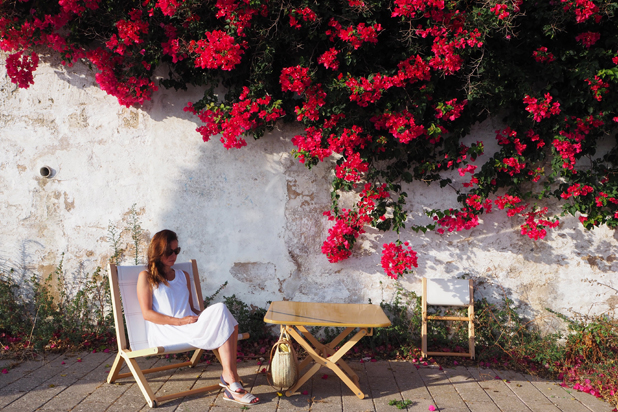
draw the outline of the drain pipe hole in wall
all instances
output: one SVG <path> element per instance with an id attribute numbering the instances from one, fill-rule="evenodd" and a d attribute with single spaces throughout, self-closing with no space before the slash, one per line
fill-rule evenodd
<path id="1" fill-rule="evenodd" d="M 51 178 L 54 176 L 55 172 L 50 166 L 44 166 L 40 168 L 40 174 L 42 177 L 50 179 Z"/>

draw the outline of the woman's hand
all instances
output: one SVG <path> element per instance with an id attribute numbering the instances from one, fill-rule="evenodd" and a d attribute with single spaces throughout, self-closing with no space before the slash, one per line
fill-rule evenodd
<path id="1" fill-rule="evenodd" d="M 180 326 L 197 322 L 198 318 L 198 316 L 185 316 L 187 317 L 179 318 L 175 318 L 177 322 L 176 325 L 176 326 Z"/>

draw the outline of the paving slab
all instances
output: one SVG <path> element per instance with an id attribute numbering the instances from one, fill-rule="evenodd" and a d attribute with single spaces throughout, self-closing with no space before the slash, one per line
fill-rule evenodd
<path id="1" fill-rule="evenodd" d="M 549 381 L 542 381 L 531 377 L 531 383 L 542 393 L 547 397 L 550 402 L 563 411 L 576 412 L 589 412 L 592 410 L 584 405 L 576 398 L 567 392 L 557 383 Z"/>
<path id="2" fill-rule="evenodd" d="M 444 368 L 444 372 L 450 383 L 457 392 L 469 410 L 473 412 L 499 412 L 500 410 L 489 395 L 481 387 L 478 382 L 471 374 L 466 367 L 460 366 L 449 368 Z"/>
<path id="3" fill-rule="evenodd" d="M 351 360 L 347 363 L 353 371 L 359 376 L 359 383 L 361 391 L 365 394 L 365 399 L 360 399 L 345 385 L 341 385 L 342 391 L 342 410 L 348 411 L 369 412 L 376 412 L 376 407 L 374 403 L 374 396 L 370 384 L 370 378 L 369 378 L 365 367 L 366 363 L 361 363 L 357 360 Z"/>
<path id="4" fill-rule="evenodd" d="M 441 367 L 434 365 L 420 367 L 418 371 L 439 410 L 450 411 L 459 411 L 463 410 L 468 411 L 468 408 L 460 395 L 450 381 L 448 376 Z"/>
<path id="5" fill-rule="evenodd" d="M 105 384 L 108 372 L 115 356 L 106 353 L 102 353 L 97 356 L 101 361 L 98 366 L 82 376 L 69 386 L 42 406 L 37 410 L 44 411 L 53 411 L 70 410 L 80 403 L 100 386 Z M 60 373 L 61 378 L 63 373 Z"/>
<path id="6" fill-rule="evenodd" d="M 98 367 L 107 357 L 104 353 L 103 357 L 96 353 L 87 353 L 75 358 L 61 356 L 53 362 L 60 362 L 57 368 L 50 368 L 47 372 L 44 367 L 35 371 L 30 374 L 42 378 L 48 375 L 48 378 L 35 387 L 30 390 L 23 396 L 4 408 L 7 412 L 12 411 L 21 412 L 37 410 L 53 398 L 74 384 L 82 377 Z M 39 380 L 25 377 L 21 379 L 36 381 Z M 67 410 L 63 404 L 62 410 Z"/>

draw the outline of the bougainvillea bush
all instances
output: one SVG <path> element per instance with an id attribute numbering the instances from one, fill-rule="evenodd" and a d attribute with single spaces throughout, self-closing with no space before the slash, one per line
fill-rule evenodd
<path id="1" fill-rule="evenodd" d="M 601 154 L 596 145 L 602 139 L 613 139 L 617 124 L 618 38 L 615 13 L 618 3 L 610 0 L 558 0 L 546 1 L 344 0 L 323 2 L 263 0 L 147 0 L 130 2 L 117 0 L 0 0 L 0 48 L 7 54 L 6 71 L 13 82 L 26 89 L 33 81 L 40 54 L 58 53 L 68 66 L 80 60 L 90 65 L 101 88 L 127 106 L 143 104 L 158 87 L 186 88 L 191 85 L 207 86 L 203 98 L 185 107 L 199 119 L 198 131 L 205 141 L 217 136 L 227 149 L 245 147 L 247 135 L 259 138 L 278 121 L 298 122 L 302 131 L 292 139 L 295 157 L 309 168 L 328 158 L 336 159 L 331 210 L 326 211 L 333 223 L 322 250 L 332 263 L 348 258 L 358 237 L 367 226 L 399 232 L 407 222 L 415 230 L 434 230 L 441 234 L 475 228 L 484 213 L 505 213 L 521 225 L 521 234 L 537 241 L 560 225 L 560 216 L 575 215 L 587 230 L 604 224 L 613 229 L 618 225 L 617 145 Z M 426 226 L 408 221 L 402 184 L 417 181 L 448 187 L 454 172 L 467 180 L 456 193 L 460 208 L 427 212 L 434 222 Z M 491 116 L 500 118 L 507 127 L 495 132 L 499 150 L 482 162 L 475 161 L 484 151 L 483 142 L 463 144 L 473 125 Z M 389 275 L 396 278 L 416 265 L 416 253 L 399 243 L 385 245 L 382 262 Z M 342 192 L 357 192 L 356 205 L 346 208 L 338 204 Z M 557 215 L 537 205 L 552 199 L 563 208 Z M 164 64 L 168 77 L 155 81 L 152 71 Z M 213 93 L 218 84 L 226 89 L 225 97 Z"/>

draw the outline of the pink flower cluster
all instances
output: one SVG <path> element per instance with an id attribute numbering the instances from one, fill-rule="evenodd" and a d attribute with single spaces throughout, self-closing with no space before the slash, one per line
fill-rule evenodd
<path id="1" fill-rule="evenodd" d="M 230 107 L 222 106 L 208 108 L 197 112 L 190 102 L 183 110 L 196 114 L 205 125 L 197 128 L 197 130 L 202 136 L 204 141 L 208 141 L 211 136 L 221 133 L 222 137 L 220 139 L 226 149 L 235 148 L 241 148 L 247 144 L 242 135 L 248 132 L 253 131 L 268 123 L 272 123 L 285 114 L 283 110 L 279 108 L 277 103 L 272 101 L 272 97 L 268 95 L 255 99 L 251 99 L 247 98 L 249 90 L 245 88 L 239 102 L 235 103 Z"/>
<path id="2" fill-rule="evenodd" d="M 484 208 L 486 213 L 490 213 L 492 209 L 492 201 L 489 199 L 485 199 L 485 202 L 479 195 L 473 194 L 475 195 L 469 195 L 466 198 L 465 203 L 472 209 L 479 211 Z"/>
<path id="3" fill-rule="evenodd" d="M 501 162 L 501 166 L 496 169 L 499 171 L 505 172 L 512 176 L 519 174 L 525 168 L 526 164 L 524 163 L 520 163 L 518 159 L 513 157 L 508 158 L 504 158 Z"/>
<path id="4" fill-rule="evenodd" d="M 280 77 L 281 87 L 282 91 L 291 91 L 300 94 L 304 93 L 307 88 L 311 85 L 311 77 L 309 73 L 309 69 L 299 65 L 297 66 L 283 68 Z"/>
<path id="5" fill-rule="evenodd" d="M 297 120 L 301 121 L 306 118 L 312 121 L 317 121 L 319 118 L 319 108 L 325 105 L 326 101 L 326 94 L 323 89 L 321 84 L 317 84 L 308 88 L 305 92 L 305 100 L 303 103 L 302 107 L 296 106 L 294 111 L 297 115 Z"/>
<path id="6" fill-rule="evenodd" d="M 584 32 L 575 37 L 575 41 L 579 41 L 587 48 L 589 48 L 597 42 L 600 38 L 600 33 L 596 32 Z"/>
<path id="7" fill-rule="evenodd" d="M 595 75 L 593 80 L 585 79 L 593 93 L 594 97 L 597 101 L 602 101 L 602 94 L 606 94 L 609 92 L 608 88 L 609 84 L 603 81 L 599 76 Z"/>
<path id="8" fill-rule="evenodd" d="M 435 117 L 439 119 L 447 119 L 453 121 L 460 117 L 462 112 L 464 108 L 468 102 L 468 100 L 465 100 L 458 104 L 456 98 L 439 104 L 436 108 L 437 113 L 436 113 Z"/>
<path id="9" fill-rule="evenodd" d="M 358 126 L 354 125 L 350 128 L 344 128 L 341 135 L 331 134 L 328 138 L 328 142 L 329 146 L 332 151 L 349 157 L 353 155 L 358 148 L 362 149 L 365 148 L 367 142 L 371 141 L 371 135 L 367 134 L 363 134 L 363 129 Z"/>
<path id="10" fill-rule="evenodd" d="M 539 149 L 545 146 L 545 141 L 542 140 L 539 135 L 535 133 L 532 129 L 531 129 L 526 132 L 526 136 L 533 142 L 537 142 L 537 148 Z"/>
<path id="11" fill-rule="evenodd" d="M 317 159 L 320 161 L 329 156 L 334 152 L 344 154 L 348 157 L 352 157 L 357 147 L 364 148 L 367 142 L 371 140 L 371 135 L 363 135 L 363 129 L 353 124 L 352 128 L 344 128 L 342 133 L 339 135 L 332 133 L 326 138 L 326 134 L 323 129 L 317 128 L 312 126 L 305 129 L 306 135 L 298 135 L 293 138 L 292 142 L 298 149 L 295 153 L 300 162 L 304 164 L 307 159 Z M 324 129 L 331 129 L 338 120 L 344 117 L 344 115 L 334 115 L 324 123 Z M 323 142 L 328 143 L 327 147 L 323 146 Z"/>
<path id="12" fill-rule="evenodd" d="M 522 212 L 528 206 L 526 205 L 515 206 L 523 201 L 519 197 L 506 194 L 502 196 L 498 196 L 494 203 L 500 210 L 507 209 L 507 216 L 511 217 Z"/>
<path id="13" fill-rule="evenodd" d="M 535 240 L 542 239 L 546 236 L 546 228 L 556 228 L 559 224 L 559 220 L 557 219 L 553 221 L 541 218 L 547 214 L 547 207 L 534 211 L 525 214 L 526 218 L 525 223 L 521 227 L 521 234 L 526 235 L 531 239 Z"/>
<path id="14" fill-rule="evenodd" d="M 533 114 L 534 120 L 538 122 L 553 115 L 559 114 L 561 110 L 560 109 L 560 103 L 556 102 L 552 103 L 553 98 L 549 93 L 545 93 L 545 100 L 540 100 L 536 98 L 526 95 L 522 102 L 528 105 L 525 110 Z"/>
<path id="15" fill-rule="evenodd" d="M 292 9 L 290 13 L 290 26 L 300 30 L 301 27 L 298 18 L 302 19 L 306 22 L 313 22 L 317 20 L 317 15 L 310 8 L 306 7 L 302 9 Z"/>
<path id="16" fill-rule="evenodd" d="M 366 107 L 371 103 L 375 103 L 382 97 L 382 93 L 392 87 L 404 87 L 408 84 L 430 79 L 430 67 L 421 57 L 417 55 L 402 61 L 398 64 L 398 72 L 393 76 L 384 76 L 379 73 L 374 74 L 367 78 L 363 77 L 357 79 L 351 76 L 345 83 L 347 87 L 351 90 L 350 101 L 355 101 L 362 107 Z M 454 108 L 455 112 L 461 108 L 458 106 Z"/>
<path id="17" fill-rule="evenodd" d="M 384 244 L 383 246 L 381 262 L 382 267 L 387 275 L 388 276 L 397 280 L 400 275 L 411 273 L 412 267 L 418 267 L 417 258 L 417 253 L 409 246 L 409 242 L 404 242 L 402 245 L 399 241 L 397 244 L 393 243 Z"/>
<path id="18" fill-rule="evenodd" d="M 244 52 L 241 45 L 236 43 L 233 37 L 222 31 L 218 30 L 210 32 L 206 32 L 206 39 L 196 41 L 192 40 L 189 44 L 189 51 L 195 54 L 195 67 L 214 69 L 220 68 L 229 71 L 241 62 L 242 56 Z"/>
<path id="19" fill-rule="evenodd" d="M 367 172 L 369 167 L 368 163 L 362 160 L 360 156 L 360 153 L 356 152 L 344 160 L 341 164 L 336 166 L 335 170 L 335 174 L 337 178 L 356 183 L 361 181 L 363 174 Z"/>
<path id="20" fill-rule="evenodd" d="M 552 53 L 548 51 L 547 47 L 540 47 L 534 51 L 533 54 L 534 59 L 538 62 L 545 63 L 549 63 L 555 61 L 555 57 Z"/>
<path id="21" fill-rule="evenodd" d="M 599 23 L 602 15 L 598 14 L 599 10 L 598 6 L 595 5 L 593 1 L 589 0 L 561 0 L 563 4 L 566 3 L 563 10 L 567 11 L 570 9 L 575 9 L 576 23 L 582 23 L 588 20 L 589 18 L 594 17 L 595 23 Z"/>
<path id="22" fill-rule="evenodd" d="M 305 163 L 307 158 L 312 159 L 317 158 L 320 162 L 332 154 L 332 149 L 322 147 L 322 130 L 315 127 L 310 127 L 305 129 L 306 135 L 297 135 L 290 140 L 298 149 L 296 152 L 296 156 L 301 163 Z"/>
<path id="23" fill-rule="evenodd" d="M 524 150 L 528 147 L 526 144 L 521 142 L 519 138 L 517 138 L 517 132 L 513 130 L 509 127 L 507 127 L 501 131 L 496 129 L 496 139 L 498 140 L 498 144 L 503 145 L 507 145 L 512 143 L 518 155 L 522 155 Z"/>
<path id="24" fill-rule="evenodd" d="M 39 59 L 37 53 L 31 52 L 28 56 L 23 50 L 9 55 L 6 60 L 6 68 L 7 74 L 13 83 L 17 84 L 21 88 L 27 88 L 32 84 L 34 84 L 33 73 L 37 68 Z"/>
<path id="25" fill-rule="evenodd" d="M 64 13 L 73 13 L 81 16 L 86 9 L 94 10 L 98 9 L 100 0 L 59 0 L 58 3 Z"/>
<path id="26" fill-rule="evenodd" d="M 578 182 L 568 188 L 567 191 L 562 193 L 560 198 L 567 199 L 571 197 L 585 196 L 593 192 L 595 190 L 591 186 L 587 185 L 582 186 Z"/>
<path id="27" fill-rule="evenodd" d="M 501 4 L 499 3 L 489 9 L 491 12 L 495 13 L 499 20 L 503 20 L 504 19 L 510 15 L 510 13 L 508 10 L 508 6 L 505 4 Z"/>
<path id="28" fill-rule="evenodd" d="M 142 43 L 143 41 L 140 37 L 141 34 L 148 34 L 148 23 L 141 20 L 142 10 L 135 9 L 129 12 L 131 21 L 123 20 L 119 20 L 116 24 L 118 35 L 114 34 L 111 36 L 110 40 L 106 42 L 106 46 L 111 50 L 121 55 L 124 55 L 128 46 L 135 45 Z"/>
<path id="29" fill-rule="evenodd" d="M 448 214 L 440 219 L 436 216 L 433 217 L 437 222 L 437 224 L 447 229 L 449 232 L 465 230 L 469 230 L 479 225 L 478 215 L 467 208 L 462 209 L 464 210 L 459 210 L 449 209 Z M 444 233 L 444 229 L 440 228 L 436 230 L 440 234 Z"/>
<path id="30" fill-rule="evenodd" d="M 186 1 L 184 0 L 157 0 L 155 7 L 159 8 L 165 16 L 173 16 L 181 5 Z"/>
<path id="31" fill-rule="evenodd" d="M 435 26 L 427 29 L 417 29 L 416 33 L 422 37 L 433 36 L 434 40 L 432 46 L 433 55 L 428 63 L 434 70 L 442 70 L 445 74 L 449 75 L 453 74 L 459 70 L 463 63 L 463 58 L 455 52 L 458 49 L 463 49 L 467 47 L 480 47 L 484 44 L 479 39 L 482 35 L 476 28 L 472 31 L 465 30 L 459 21 L 453 21 L 453 28 L 450 30 L 444 27 Z"/>
<path id="32" fill-rule="evenodd" d="M 416 17 L 417 13 L 424 14 L 427 9 L 444 10 L 445 5 L 443 0 L 395 0 L 395 8 L 392 14 L 392 17 L 396 17 L 400 16 L 414 18 Z"/>
<path id="33" fill-rule="evenodd" d="M 329 229 L 329 234 L 322 246 L 322 252 L 332 264 L 348 258 L 351 254 L 351 250 L 359 235 L 364 233 L 364 226 L 373 220 L 370 215 L 375 208 L 375 201 L 389 197 L 389 195 L 386 189 L 386 184 L 374 189 L 372 185 L 367 183 L 360 195 L 360 200 L 358 204 L 358 211 L 354 211 L 346 209 L 342 209 L 338 216 L 333 216 L 330 211 L 324 212 L 324 216 L 328 216 L 329 220 L 336 220 L 335 225 Z"/>
<path id="34" fill-rule="evenodd" d="M 183 60 L 188 57 L 188 54 L 181 51 L 181 45 L 180 41 L 177 36 L 176 28 L 170 24 L 166 25 L 162 23 L 159 25 L 164 29 L 166 37 L 168 38 L 168 41 L 161 44 L 163 53 L 168 55 L 172 57 L 172 62 L 175 63 L 179 61 Z"/>
<path id="35" fill-rule="evenodd" d="M 477 166 L 473 165 L 469 165 L 464 168 L 459 168 L 458 171 L 459 175 L 463 177 L 465 174 L 466 173 L 470 173 L 472 176 L 477 168 Z"/>
<path id="36" fill-rule="evenodd" d="M 597 207 L 602 207 L 606 205 L 608 201 L 614 204 L 618 204 L 618 200 L 614 197 L 608 197 L 608 195 L 607 194 L 603 192 L 599 192 L 599 196 L 595 197 L 595 203 Z"/>
<path id="37" fill-rule="evenodd" d="M 116 97 L 121 105 L 128 107 L 139 104 L 143 104 L 145 100 L 150 100 L 152 92 L 158 90 L 157 86 L 147 78 L 143 78 L 132 76 L 125 78 L 118 78 L 116 73 L 118 65 L 121 65 L 122 60 L 122 56 L 114 56 L 106 50 L 99 48 L 88 52 L 87 57 L 93 65 L 101 71 L 94 76 L 100 87 L 109 94 Z"/>
<path id="38" fill-rule="evenodd" d="M 336 70 L 339 68 L 339 62 L 336 57 L 339 52 L 336 48 L 333 47 L 318 57 L 318 63 L 324 65 L 327 69 L 331 69 Z"/>
<path id="39" fill-rule="evenodd" d="M 382 26 L 380 24 L 376 24 L 369 26 L 361 22 L 355 27 L 351 25 L 345 28 L 335 19 L 331 19 L 328 24 L 330 28 L 325 32 L 331 41 L 335 41 L 336 37 L 351 44 L 355 50 L 359 49 L 363 43 L 370 43 L 374 44 L 377 43 L 377 38 L 378 32 L 382 30 Z"/>
<path id="40" fill-rule="evenodd" d="M 379 116 L 375 116 L 370 119 L 374 124 L 377 130 L 387 130 L 400 142 L 404 144 L 408 143 L 413 140 L 426 133 L 424 126 L 416 124 L 413 114 L 405 110 L 400 113 L 390 113 L 386 112 Z"/>
<path id="41" fill-rule="evenodd" d="M 259 10 L 251 6 L 251 0 L 217 0 L 215 6 L 218 10 L 216 14 L 216 17 L 224 20 L 230 27 L 235 28 L 238 36 L 244 37 L 245 35 L 244 31 L 251 26 L 251 21 L 254 15 L 258 14 Z M 267 11 L 266 5 L 263 5 L 261 12 L 263 16 Z"/>

